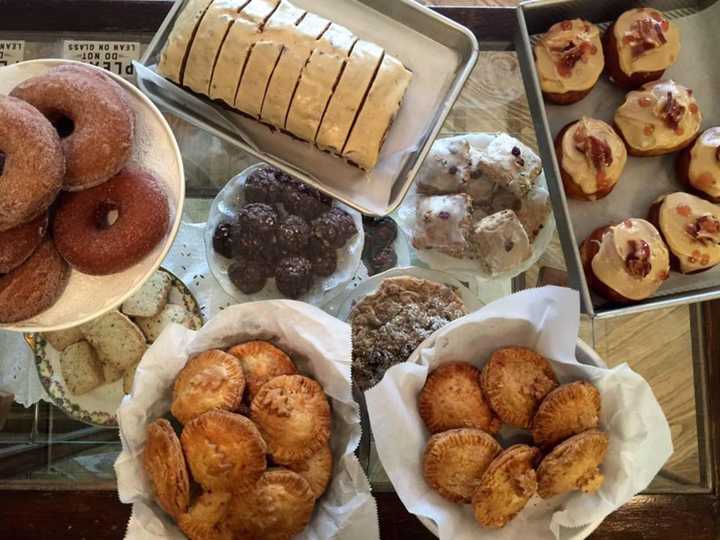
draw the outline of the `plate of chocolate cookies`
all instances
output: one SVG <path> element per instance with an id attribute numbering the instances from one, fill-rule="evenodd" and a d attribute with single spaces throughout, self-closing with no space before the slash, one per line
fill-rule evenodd
<path id="1" fill-rule="evenodd" d="M 213 202 L 205 231 L 206 254 L 211 271 L 224 290 L 239 302 L 284 298 L 298 299 L 316 305 L 322 305 L 341 292 L 351 280 L 361 261 L 364 239 L 362 219 L 359 213 L 273 167 L 263 164 L 257 164 L 245 170 L 230 180 Z"/>

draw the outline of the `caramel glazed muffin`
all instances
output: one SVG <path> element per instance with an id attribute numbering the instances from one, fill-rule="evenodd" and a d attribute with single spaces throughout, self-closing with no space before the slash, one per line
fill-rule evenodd
<path id="1" fill-rule="evenodd" d="M 549 101 L 562 105 L 574 103 L 582 99 L 592 90 L 604 68 L 604 59 L 598 26 L 580 19 L 557 22 L 539 39 L 534 48 L 534 53 L 539 80 L 544 97 Z"/>
<path id="2" fill-rule="evenodd" d="M 649 220 L 655 224 L 669 248 L 672 268 L 686 274 L 691 274 L 707 270 L 720 263 L 720 207 L 696 196 L 681 191 L 661 196 L 652 206 L 649 212 Z"/>
<path id="3" fill-rule="evenodd" d="M 584 117 L 577 122 L 568 125 L 559 132 L 555 142 L 556 153 L 566 194 L 571 198 L 583 200 L 596 200 L 608 195 L 618 182 L 627 161 L 627 152 L 624 143 L 611 126 L 599 120 Z"/>
<path id="4" fill-rule="evenodd" d="M 714 203 L 720 203 L 720 127 L 713 127 L 703 132 L 692 145 L 679 154 L 676 163 L 677 174 L 680 181 L 696 194 Z"/>
<path id="5" fill-rule="evenodd" d="M 635 156 L 654 156 L 668 154 L 684 148 L 692 142 L 700 129 L 703 117 L 691 90 L 671 80 L 646 83 L 639 91 L 630 92 L 622 106 L 616 112 L 614 118 L 615 125 L 628 146 L 628 152 Z"/>
<path id="6" fill-rule="evenodd" d="M 669 276 L 670 262 L 668 250 L 659 233 L 650 222 L 640 219 L 627 219 L 619 224 L 598 228 L 581 244 L 580 253 L 587 280 L 594 291 L 608 299 L 620 303 L 627 303 L 643 300 L 653 295 Z"/>
<path id="7" fill-rule="evenodd" d="M 680 45 L 680 36 L 678 28 L 657 10 L 645 8 L 627 10 L 608 28 L 603 37 L 603 44 L 606 62 L 606 70 L 611 81 L 621 87 L 628 89 L 639 88 L 642 84 L 661 78 L 665 69 L 677 61 Z"/>

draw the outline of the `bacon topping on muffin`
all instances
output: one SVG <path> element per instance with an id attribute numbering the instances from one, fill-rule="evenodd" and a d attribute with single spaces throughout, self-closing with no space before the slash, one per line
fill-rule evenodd
<path id="1" fill-rule="evenodd" d="M 586 125 L 581 124 L 576 131 L 574 135 L 575 146 L 579 152 L 584 153 L 587 159 L 597 171 L 599 177 L 604 176 L 605 169 L 610 166 L 613 162 L 612 150 L 607 142 L 589 133 Z"/>
<path id="2" fill-rule="evenodd" d="M 634 56 L 639 56 L 668 42 L 664 34 L 664 29 L 667 29 L 668 23 L 661 16 L 659 20 L 650 16 L 633 21 L 629 31 L 625 33 L 624 42 L 629 45 Z"/>
<path id="3" fill-rule="evenodd" d="M 651 252 L 649 244 L 643 240 L 629 240 L 628 243 L 629 252 L 625 261 L 626 267 L 630 275 L 642 279 L 650 273 L 651 265 L 649 260 Z"/>
<path id="4" fill-rule="evenodd" d="M 720 244 L 720 222 L 714 215 L 707 214 L 700 217 L 693 223 L 688 224 L 686 229 L 688 233 L 692 238 L 705 244 Z"/>
<path id="5" fill-rule="evenodd" d="M 661 110 L 661 115 L 668 127 L 675 130 L 678 129 L 680 123 L 687 109 L 677 101 L 671 92 L 667 92 L 667 96 L 664 102 L 664 104 Z"/>

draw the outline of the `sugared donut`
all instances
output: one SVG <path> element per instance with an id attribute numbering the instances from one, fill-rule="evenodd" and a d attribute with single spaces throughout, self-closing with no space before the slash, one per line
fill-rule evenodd
<path id="1" fill-rule="evenodd" d="M 63 188 L 69 191 L 76 191 L 93 187 L 109 179 L 121 169 L 131 156 L 134 134 L 134 116 L 120 86 L 107 76 L 92 68 L 79 66 L 59 66 L 42 75 L 28 79 L 13 89 L 11 95 L 28 102 L 41 111 L 55 126 L 62 140 L 62 146 L 66 156 L 67 168 Z"/>
<path id="2" fill-rule="evenodd" d="M 134 265 L 146 256 L 164 237 L 169 227 L 170 213 L 167 197 L 158 180 L 150 173 L 134 165 L 129 165 L 108 181 L 96 187 L 81 192 L 65 193 L 60 196 L 53 226 L 53 234 L 58 250 L 71 266 L 87 274 L 102 275 L 119 272 Z"/>
<path id="3" fill-rule="evenodd" d="M 6 231 L 0 232 L 0 274 L 5 274 L 18 267 L 30 257 L 40 244 L 46 233 L 48 224 L 48 214 L 44 213 L 35 219 L 27 223 Z"/>
<path id="4" fill-rule="evenodd" d="M 20 266 L 8 273 L 0 277 L 0 323 L 11 323 L 27 319 L 40 313 L 55 303 L 62 293 L 69 278 L 70 270 L 67 264 L 56 250 L 52 240 L 46 238 L 29 258 Z"/>
<path id="5" fill-rule="evenodd" d="M 61 187 L 65 169 L 65 161 L 59 138 L 52 126 L 42 114 L 26 103 L 15 98 L 0 96 L 0 231 L 6 231 L 33 219 L 44 212 L 54 200 Z"/>

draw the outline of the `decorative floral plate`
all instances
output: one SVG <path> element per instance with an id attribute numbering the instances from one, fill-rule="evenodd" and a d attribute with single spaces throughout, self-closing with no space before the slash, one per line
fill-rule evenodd
<path id="1" fill-rule="evenodd" d="M 76 396 L 69 391 L 62 376 L 60 365 L 61 353 L 53 348 L 40 333 L 25 334 L 25 338 L 35 355 L 35 361 L 40 381 L 54 404 L 67 415 L 82 422 L 99 427 L 117 427 L 116 411 L 124 396 L 122 379 L 99 387 L 82 395 Z M 193 316 L 193 327 L 198 330 L 203 324 L 202 315 L 196 300 L 187 286 L 173 274 L 164 268 L 158 270 L 169 274 L 173 282 L 169 297 L 168 303 L 184 306 Z"/>

